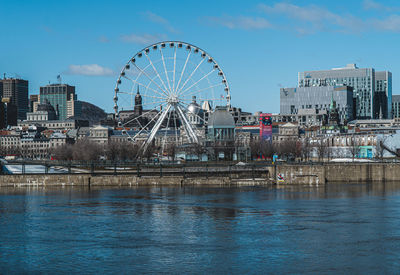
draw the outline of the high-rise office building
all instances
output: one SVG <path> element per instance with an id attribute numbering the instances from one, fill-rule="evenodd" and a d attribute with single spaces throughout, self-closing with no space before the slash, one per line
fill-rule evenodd
<path id="1" fill-rule="evenodd" d="M 10 125 L 12 126 L 16 126 L 17 124 L 17 108 L 13 103 L 12 105 L 11 100 L 12 99 L 3 97 L 0 101 L 0 129 L 3 129 Z"/>
<path id="2" fill-rule="evenodd" d="M 339 87 L 327 86 L 316 87 L 280 88 L 280 115 L 299 115 L 311 112 L 317 115 L 329 113 L 331 106 L 333 100 L 336 104 L 339 120 L 343 123 L 354 119 L 353 101 L 353 91 L 352 87 L 346 86 Z M 318 124 L 316 120 L 313 124 Z M 306 116 L 301 118 L 306 119 Z"/>
<path id="3" fill-rule="evenodd" d="M 400 95 L 392 95 L 392 118 L 400 118 Z"/>
<path id="4" fill-rule="evenodd" d="M 82 105 L 81 101 L 77 100 L 76 101 L 76 96 L 72 99 L 67 101 L 67 118 L 72 117 L 81 117 Z"/>
<path id="5" fill-rule="evenodd" d="M 335 68 L 331 70 L 313 71 L 298 72 L 298 86 L 301 87 L 324 86 L 349 86 L 353 87 L 353 96 L 355 100 L 355 111 L 357 119 L 378 118 L 380 116 L 383 118 L 390 118 L 391 114 L 390 108 L 391 110 L 392 76 L 390 72 L 377 72 L 372 68 L 359 68 L 354 64 L 349 64 L 343 68 Z M 379 85 L 378 89 L 374 88 Z"/>
<path id="6" fill-rule="evenodd" d="M 30 95 L 29 100 L 29 112 L 36 112 L 37 110 L 37 108 L 40 103 L 40 95 Z"/>
<path id="7" fill-rule="evenodd" d="M 374 106 L 374 118 L 392 118 L 392 73 L 387 71 L 380 71 L 375 73 L 375 83 L 374 100 L 373 98 Z"/>
<path id="8" fill-rule="evenodd" d="M 11 78 L 3 78 L 5 79 L 0 79 L 0 81 L 2 84 L 2 97 L 11 99 L 9 103 L 17 107 L 17 118 L 21 120 L 26 119 L 26 114 L 29 109 L 28 94 L 28 81 L 26 80 Z"/>
<path id="9" fill-rule="evenodd" d="M 50 84 L 40 88 L 40 103 L 43 104 L 47 100 L 53 107 L 56 111 L 59 120 L 64 120 L 72 116 L 76 116 L 80 115 L 80 108 L 81 106 L 77 100 L 77 96 L 75 93 L 75 86 L 71 86 L 66 84 Z"/>

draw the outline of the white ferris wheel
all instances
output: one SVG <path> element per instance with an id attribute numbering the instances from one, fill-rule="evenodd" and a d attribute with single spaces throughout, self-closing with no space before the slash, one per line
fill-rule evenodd
<path id="1" fill-rule="evenodd" d="M 204 113 L 211 110 L 217 106 L 223 106 L 230 107 L 231 96 L 227 79 L 219 64 L 207 52 L 196 46 L 188 43 L 177 41 L 164 41 L 146 47 L 139 51 L 126 63 L 117 80 L 114 96 L 114 110 L 118 125 L 130 141 L 141 143 L 144 152 L 156 137 L 160 141 L 163 148 L 167 141 L 177 142 L 183 134 L 189 143 L 199 143 L 199 136 L 192 118 L 204 127 L 207 122 Z M 193 106 L 199 106 L 202 112 L 193 111 Z"/>

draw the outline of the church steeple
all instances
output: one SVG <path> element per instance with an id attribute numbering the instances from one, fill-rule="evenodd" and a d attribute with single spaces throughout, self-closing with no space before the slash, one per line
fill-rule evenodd
<path id="1" fill-rule="evenodd" d="M 333 98 L 333 91 L 331 95 L 330 111 L 331 112 L 336 109 L 336 103 Z"/>
<path id="2" fill-rule="evenodd" d="M 142 103 L 142 96 L 140 94 L 139 90 L 139 86 L 137 86 L 137 93 L 135 97 L 135 102 L 134 111 L 135 115 L 141 115 L 143 110 Z"/>

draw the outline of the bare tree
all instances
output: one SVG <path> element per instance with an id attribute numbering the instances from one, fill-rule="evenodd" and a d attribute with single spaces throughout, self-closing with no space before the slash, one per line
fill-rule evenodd
<path id="1" fill-rule="evenodd" d="M 175 161 L 176 153 L 176 151 L 177 147 L 175 143 L 170 143 L 166 146 L 165 153 L 167 154 L 168 158 L 172 160 L 173 161 Z"/>
<path id="2" fill-rule="evenodd" d="M 311 151 L 312 151 L 312 147 L 310 141 L 308 137 L 305 137 L 301 142 L 300 148 L 300 152 L 301 158 L 307 161 L 310 159 Z"/>
<path id="3" fill-rule="evenodd" d="M 121 144 L 117 142 L 113 141 L 110 141 L 105 147 L 105 155 L 109 161 L 110 160 L 115 161 L 120 159 L 121 157 Z"/>
<path id="4" fill-rule="evenodd" d="M 131 142 L 122 142 L 119 147 L 119 159 L 122 160 L 135 160 L 138 158 L 139 150 L 139 146 L 138 144 L 134 144 Z"/>
<path id="5" fill-rule="evenodd" d="M 103 150 L 98 144 L 92 142 L 87 139 L 82 139 L 73 145 L 72 156 L 74 160 L 83 160 L 87 161 L 94 160 L 98 160 Z"/>
<path id="6" fill-rule="evenodd" d="M 205 149 L 203 145 L 201 144 L 196 143 L 194 144 L 193 145 L 193 151 L 196 156 L 197 154 L 198 160 L 201 160 L 202 156 L 205 152 Z"/>
<path id="7" fill-rule="evenodd" d="M 359 155 L 360 151 L 360 147 L 357 143 L 354 137 L 355 136 L 352 136 L 350 142 L 348 146 L 348 151 L 352 157 L 353 163 L 355 158 L 355 157 Z"/>
<path id="8" fill-rule="evenodd" d="M 296 140 L 284 140 L 280 142 L 279 141 L 278 151 L 280 155 L 284 158 L 289 159 L 298 157 L 300 155 L 300 151 L 298 147 L 298 144 Z"/>
<path id="9" fill-rule="evenodd" d="M 73 152 L 73 145 L 68 144 L 64 144 L 64 145 L 59 146 L 51 150 L 51 152 L 50 152 L 53 157 L 58 160 L 72 160 L 73 158 L 72 154 Z"/>
<path id="10" fill-rule="evenodd" d="M 383 161 L 384 153 L 385 150 L 387 150 L 386 142 L 387 138 L 387 136 L 382 136 L 382 139 L 377 139 L 376 148 L 376 150 L 375 157 L 380 160 Z"/>
<path id="11" fill-rule="evenodd" d="M 253 139 L 250 143 L 250 149 L 251 157 L 253 158 L 257 158 L 261 156 L 262 154 L 261 145 L 260 140 L 257 140 Z"/>
<path id="12" fill-rule="evenodd" d="M 143 157 L 145 157 L 147 161 L 150 161 L 151 157 L 153 156 L 156 151 L 156 148 L 154 144 L 152 144 L 154 143 L 150 144 L 147 148 L 145 152 L 143 152 Z"/>
<path id="13" fill-rule="evenodd" d="M 325 141 L 321 138 L 321 140 L 320 138 L 315 146 L 316 153 L 318 157 L 318 161 L 323 161 L 325 156 L 327 155 L 328 147 Z"/>

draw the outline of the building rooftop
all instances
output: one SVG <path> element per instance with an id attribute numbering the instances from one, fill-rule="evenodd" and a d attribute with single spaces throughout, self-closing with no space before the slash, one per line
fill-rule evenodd
<path id="1" fill-rule="evenodd" d="M 210 116 L 208 122 L 209 127 L 215 127 L 213 128 L 222 127 L 235 127 L 235 124 L 234 119 L 230 112 L 229 113 L 225 106 L 217 106 L 213 113 L 212 112 Z"/>

